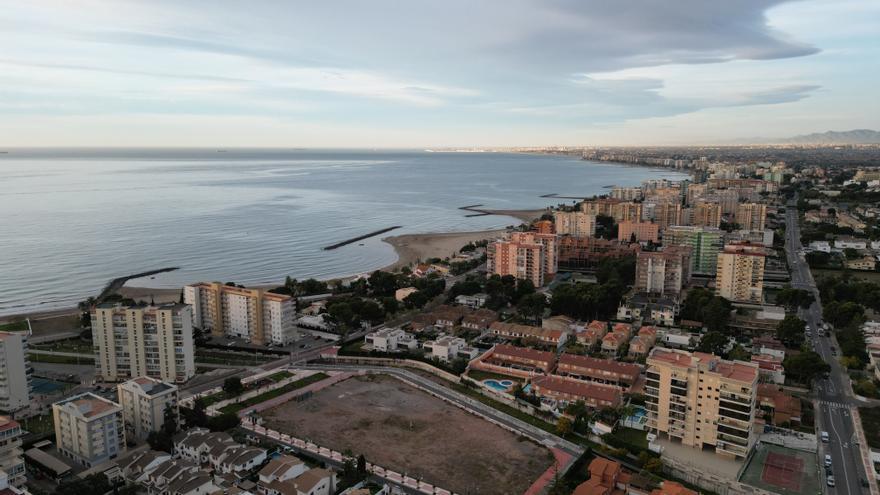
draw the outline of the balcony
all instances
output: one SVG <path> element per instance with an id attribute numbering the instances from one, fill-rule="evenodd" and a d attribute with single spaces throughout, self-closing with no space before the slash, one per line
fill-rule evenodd
<path id="1" fill-rule="evenodd" d="M 719 411 L 719 421 L 727 420 L 732 421 L 744 422 L 748 424 L 753 420 L 751 414 L 742 413 L 730 411 L 722 408 Z"/>
<path id="2" fill-rule="evenodd" d="M 718 431 L 724 433 L 735 435 L 741 437 L 748 437 L 751 431 L 751 423 L 735 421 L 723 418 L 720 418 L 718 422 Z"/>

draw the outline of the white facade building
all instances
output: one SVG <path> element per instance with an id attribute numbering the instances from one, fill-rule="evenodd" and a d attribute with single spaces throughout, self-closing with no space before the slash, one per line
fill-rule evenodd
<path id="1" fill-rule="evenodd" d="M 365 343 L 370 344 L 374 350 L 384 352 L 393 352 L 404 349 L 412 350 L 418 348 L 418 343 L 414 336 L 398 328 L 386 328 L 370 333 L 365 336 Z"/>
<path id="2" fill-rule="evenodd" d="M 7 477 L 7 484 L 16 487 L 20 487 L 24 485 L 26 481 L 25 464 L 21 448 L 22 443 L 21 439 L 22 431 L 19 423 L 6 416 L 0 416 L 0 474 L 5 473 Z"/>
<path id="3" fill-rule="evenodd" d="M 159 431 L 165 423 L 165 410 L 170 407 L 179 425 L 178 386 L 148 377 L 139 377 L 117 385 L 118 396 L 122 409 L 126 435 L 129 439 L 146 440 L 150 432 Z"/>
<path id="4" fill-rule="evenodd" d="M 32 371 L 27 356 L 27 338 L 24 334 L 0 332 L 0 411 L 11 413 L 28 407 L 30 403 L 30 398 Z"/>

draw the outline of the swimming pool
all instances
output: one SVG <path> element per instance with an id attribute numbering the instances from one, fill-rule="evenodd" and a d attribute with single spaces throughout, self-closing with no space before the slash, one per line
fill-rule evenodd
<path id="1" fill-rule="evenodd" d="M 515 383 L 511 380 L 502 380 L 486 379 L 488 380 L 483 380 L 483 384 L 497 391 L 503 392 L 507 392 Z"/>

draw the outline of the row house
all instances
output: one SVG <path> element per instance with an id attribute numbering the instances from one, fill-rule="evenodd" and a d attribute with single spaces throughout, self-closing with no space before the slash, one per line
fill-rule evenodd
<path id="1" fill-rule="evenodd" d="M 500 373 L 525 378 L 550 373 L 556 365 L 556 355 L 551 352 L 541 351 L 534 349 L 503 344 L 498 344 L 478 359 L 472 362 L 469 367 L 480 370 Z"/>
<path id="2" fill-rule="evenodd" d="M 553 345 L 559 348 L 566 342 L 568 336 L 568 332 L 548 329 L 526 325 L 498 322 L 493 322 L 489 328 L 492 334 L 498 336 L 510 339 L 534 339 L 541 343 Z"/>
<path id="3" fill-rule="evenodd" d="M 588 407 L 598 409 L 609 407 L 613 408 L 619 406 L 622 402 L 622 393 L 620 389 L 612 386 L 596 384 L 558 376 L 551 375 L 534 378 L 531 383 L 533 392 L 538 396 L 555 400 L 563 406 L 581 401 Z"/>
<path id="4" fill-rule="evenodd" d="M 615 386 L 626 392 L 636 383 L 641 372 L 641 366 L 634 364 L 620 362 L 613 360 L 564 353 L 560 355 L 555 374 L 583 381 Z"/>

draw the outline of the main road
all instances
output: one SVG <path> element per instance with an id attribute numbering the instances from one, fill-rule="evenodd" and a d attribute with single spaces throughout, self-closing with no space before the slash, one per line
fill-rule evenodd
<path id="1" fill-rule="evenodd" d="M 815 412 L 817 432 L 826 431 L 830 441 L 820 443 L 821 463 L 824 467 L 824 455 L 830 455 L 832 460 L 832 470 L 836 483 L 835 487 L 826 487 L 829 493 L 854 494 L 876 492 L 876 484 L 871 479 L 870 488 L 863 485 L 869 479 L 866 475 L 863 447 L 859 443 L 859 438 L 853 418 L 853 409 L 861 404 L 853 394 L 846 369 L 837 360 L 836 351 L 832 351 L 836 344 L 832 332 L 823 332 L 826 336 L 819 336 L 819 330 L 823 322 L 820 295 L 808 266 L 801 252 L 802 248 L 798 222 L 798 212 L 793 203 L 786 208 L 786 237 L 785 248 L 790 269 L 792 288 L 808 290 L 816 299 L 808 309 L 799 308 L 799 315 L 807 324 L 815 350 L 832 367 L 828 378 L 818 379 L 814 386 L 817 397 L 818 408 Z"/>

